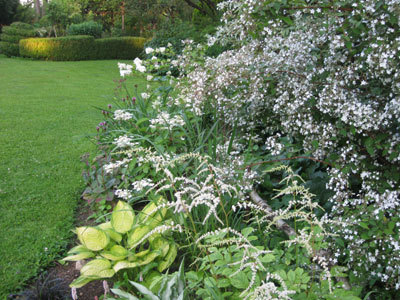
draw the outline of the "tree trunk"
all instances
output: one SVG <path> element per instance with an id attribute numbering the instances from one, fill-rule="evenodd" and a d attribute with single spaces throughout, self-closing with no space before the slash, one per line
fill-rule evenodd
<path id="1" fill-rule="evenodd" d="M 41 11 L 41 15 L 42 17 L 46 15 L 46 11 L 48 6 L 48 0 L 43 0 L 43 3 Z"/>
<path id="2" fill-rule="evenodd" d="M 121 19 L 122 26 L 121 24 L 122 28 L 122 32 L 125 32 L 125 3 L 123 0 L 121 8 L 121 15 L 122 21 Z"/>
<path id="3" fill-rule="evenodd" d="M 41 17 L 41 9 L 40 0 L 36 0 L 34 1 L 34 5 L 36 16 L 36 20 L 38 21 Z"/>

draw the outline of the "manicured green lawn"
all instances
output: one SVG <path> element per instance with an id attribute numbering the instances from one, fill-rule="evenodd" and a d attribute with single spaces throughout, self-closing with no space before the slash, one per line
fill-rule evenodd
<path id="1" fill-rule="evenodd" d="M 74 215 L 83 185 L 81 178 L 82 165 L 80 155 L 96 149 L 84 135 L 95 133 L 95 127 L 102 119 L 102 114 L 92 106 L 105 107 L 111 100 L 115 84 L 112 79 L 119 79 L 119 73 L 116 61 L 52 62 L 11 59 L 0 56 L 0 286 L 0 299 L 19 288 L 56 257 L 58 253 L 64 251 L 73 227 Z M 137 82 L 142 84 L 142 78 Z"/>

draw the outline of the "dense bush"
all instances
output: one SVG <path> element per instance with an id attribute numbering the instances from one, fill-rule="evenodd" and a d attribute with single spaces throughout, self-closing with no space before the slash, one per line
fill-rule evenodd
<path id="1" fill-rule="evenodd" d="M 147 43 L 145 47 L 149 47 L 153 48 L 164 47 L 170 43 L 176 53 L 180 53 L 184 46 L 182 41 L 188 39 L 193 40 L 196 42 L 200 42 L 205 41 L 205 32 L 210 31 L 215 27 L 211 26 L 204 32 L 202 31 L 206 28 L 196 28 L 192 23 L 188 22 L 176 21 L 175 23 L 167 22 L 162 23 L 155 33 L 154 37 Z"/>
<path id="2" fill-rule="evenodd" d="M 99 59 L 130 59 L 139 56 L 143 50 L 146 39 L 139 37 L 116 37 L 114 38 L 109 38 L 99 39 L 95 40 L 95 57 Z"/>
<path id="3" fill-rule="evenodd" d="M 52 38 L 41 38 L 25 39 L 20 42 L 20 52 L 22 56 L 38 59 L 55 60 L 77 60 L 100 59 L 126 59 L 139 56 L 143 49 L 146 39 L 137 37 L 129 37 L 115 38 L 99 39 L 95 40 L 92 36 L 66 36 L 68 37 Z"/>
<path id="4" fill-rule="evenodd" d="M 37 38 L 25 39 L 20 41 L 20 52 L 21 56 L 39 59 L 56 60 L 60 61 L 77 60 L 86 60 L 93 57 L 94 38 L 90 36 L 69 36 L 71 37 L 47 38 Z"/>
<path id="5" fill-rule="evenodd" d="M 102 33 L 102 25 L 97 23 L 93 21 L 87 21 L 89 22 L 85 22 L 78 24 L 73 24 L 68 27 L 67 32 L 68 35 L 88 35 L 92 36 L 96 38 L 100 38 Z"/>
<path id="6" fill-rule="evenodd" d="M 146 47 L 155 48 L 164 47 L 171 44 L 175 53 L 180 54 L 184 46 L 183 40 L 191 40 L 197 43 L 203 43 L 207 41 L 207 36 L 214 33 L 218 24 L 217 22 L 205 17 L 195 19 L 199 21 L 195 23 L 176 21 L 175 23 L 167 22 L 162 23 L 159 28 L 155 32 L 154 37 L 144 46 Z M 231 48 L 229 44 L 223 46 L 215 44 L 209 47 L 206 51 L 206 55 L 214 57 Z"/>
<path id="7" fill-rule="evenodd" d="M 399 17 L 400 7 L 398 1 L 267 1 L 225 1 L 219 5 L 225 9 L 224 24 L 208 43 L 234 44 L 235 50 L 226 52 L 214 59 L 204 58 L 194 69 L 192 64 L 185 64 L 188 68 L 183 99 L 189 99 L 195 113 L 206 114 L 211 108 L 218 113 L 216 119 L 223 120 L 226 127 L 235 129 L 262 150 L 275 156 L 264 160 L 289 159 L 299 153 L 306 153 L 327 166 L 328 181 L 320 185 L 327 190 L 328 200 L 324 217 L 338 223 L 330 229 L 339 237 L 330 240 L 330 247 L 334 250 L 335 260 L 345 265 L 351 270 L 349 275 L 353 283 L 362 285 L 367 289 L 379 289 L 381 299 L 390 299 L 400 287 L 400 247 L 398 242 L 400 227 L 400 175 L 400 114 L 399 97 L 400 93 L 399 52 L 400 29 Z M 193 52 L 198 50 L 196 45 L 189 43 L 183 61 L 192 62 Z"/>
<path id="8" fill-rule="evenodd" d="M 0 51 L 6 55 L 10 57 L 11 56 L 19 56 L 19 41 L 27 37 L 32 37 L 36 35 L 32 25 L 28 24 L 19 22 L 14 22 L 9 26 L 5 26 L 1 29 L 3 33 L 0 36 Z"/>

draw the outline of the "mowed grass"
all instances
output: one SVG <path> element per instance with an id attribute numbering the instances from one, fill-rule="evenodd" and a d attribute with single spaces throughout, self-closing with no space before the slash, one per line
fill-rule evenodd
<path id="1" fill-rule="evenodd" d="M 84 165 L 80 162 L 80 156 L 85 153 L 94 151 L 95 147 L 85 135 L 95 133 L 95 127 L 102 119 L 102 113 L 93 107 L 105 107 L 111 101 L 116 84 L 112 80 L 120 78 L 116 61 L 50 62 L 6 58 L 0 55 L 0 299 L 4 299 L 7 294 L 20 288 L 65 250 L 70 238 L 79 197 L 84 185 L 80 175 Z M 143 79 L 138 79 L 137 83 L 143 86 Z"/>

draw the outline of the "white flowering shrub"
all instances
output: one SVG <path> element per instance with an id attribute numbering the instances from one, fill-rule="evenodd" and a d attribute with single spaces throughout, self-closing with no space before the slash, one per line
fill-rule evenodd
<path id="1" fill-rule="evenodd" d="M 284 154 L 286 147 L 282 139 L 289 137 L 295 148 L 317 159 L 328 162 L 330 179 L 327 186 L 333 193 L 329 200 L 333 207 L 325 214 L 326 218 L 338 220 L 348 225 L 337 227 L 334 232 L 341 235 L 332 246 L 337 248 L 336 256 L 353 270 L 353 274 L 365 283 L 367 278 L 372 282 L 379 281 L 389 289 L 400 287 L 399 250 L 398 246 L 400 191 L 400 143 L 399 44 L 400 38 L 399 23 L 400 1 L 260 1 L 245 0 L 241 1 L 224 1 L 218 5 L 225 12 L 223 18 L 225 23 L 208 43 L 230 43 L 237 47 L 233 50 L 227 51 L 215 58 L 206 57 L 199 63 L 198 56 L 195 61 L 190 56 L 195 46 L 189 45 L 180 62 L 182 69 L 187 70 L 180 82 L 182 92 L 181 96 L 196 114 L 203 115 L 213 111 L 215 117 L 231 128 L 237 127 L 241 134 L 276 155 Z"/>
<path id="2" fill-rule="evenodd" d="M 133 65 L 119 64 L 120 73 L 127 81 L 132 72 L 144 73 L 149 83 L 159 83 L 157 88 L 147 87 L 146 91 L 132 97 L 127 87 L 123 89 L 123 100 L 104 113 L 106 119 L 98 129 L 98 141 L 111 157 L 101 167 L 101 171 L 117 179 L 110 188 L 116 198 L 124 199 L 133 205 L 163 196 L 166 202 L 155 207 L 153 211 L 168 210 L 179 231 L 172 236 L 181 247 L 180 254 L 189 256 L 185 271 L 192 299 L 354 299 L 377 294 L 376 299 L 392 299 L 400 287 L 399 205 L 400 183 L 399 86 L 399 1 L 317 1 L 231 0 L 219 3 L 224 23 L 206 46 L 184 41 L 185 48 L 179 59 L 173 61 L 169 47 L 145 50 L 148 60 L 135 59 Z M 206 48 L 216 43 L 229 45 L 229 49 L 215 58 L 205 56 Z"/>

